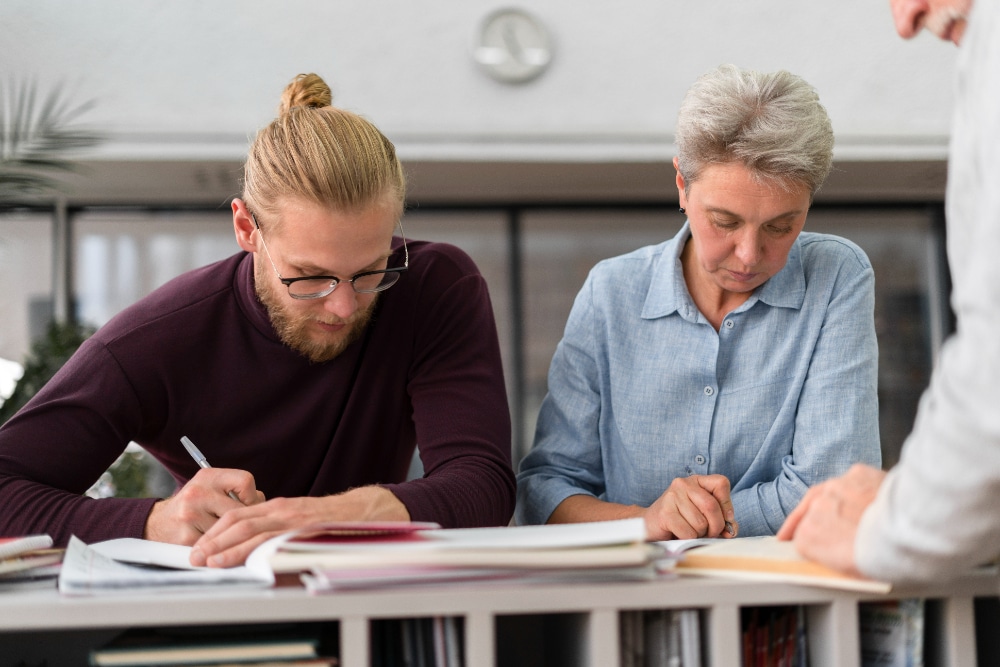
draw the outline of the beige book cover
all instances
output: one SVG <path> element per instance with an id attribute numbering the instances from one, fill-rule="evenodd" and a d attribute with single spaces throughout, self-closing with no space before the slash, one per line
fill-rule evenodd
<path id="1" fill-rule="evenodd" d="M 890 592 L 890 583 L 848 576 L 804 558 L 796 551 L 793 543 L 779 540 L 772 536 L 765 536 L 706 541 L 685 551 L 683 557 L 677 564 L 676 569 L 679 573 L 809 585 L 850 590 L 881 593 Z"/>

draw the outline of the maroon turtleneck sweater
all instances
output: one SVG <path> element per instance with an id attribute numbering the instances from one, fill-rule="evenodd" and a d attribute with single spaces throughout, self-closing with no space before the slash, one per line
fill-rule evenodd
<path id="1" fill-rule="evenodd" d="M 410 269 L 381 297 L 367 335 L 329 363 L 313 364 L 280 342 L 253 290 L 253 257 L 244 253 L 180 276 L 122 312 L 90 338 L 45 387 L 0 430 L 0 536 L 47 532 L 61 545 L 73 534 L 88 542 L 124 536 L 140 537 L 154 499 L 91 499 L 82 495 L 132 440 L 140 444 L 184 484 L 198 469 L 178 439 L 189 435 L 215 467 L 248 469 L 267 498 L 334 494 L 359 485 L 383 484 L 405 504 L 413 520 L 436 521 L 448 528 L 507 524 L 514 507 L 514 480 L 510 460 L 510 421 L 495 324 L 485 281 L 467 255 L 446 243 L 410 242 Z M 418 445 L 426 476 L 404 482 L 414 447 Z"/>

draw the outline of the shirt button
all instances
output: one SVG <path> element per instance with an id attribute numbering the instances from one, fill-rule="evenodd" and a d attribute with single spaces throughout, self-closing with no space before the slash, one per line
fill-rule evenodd
<path id="1" fill-rule="evenodd" d="M 735 325 L 734 321 L 732 319 L 729 319 L 725 320 L 724 325 L 727 329 L 732 329 Z"/>
<path id="2" fill-rule="evenodd" d="M 710 386 L 706 386 L 704 389 L 704 394 L 707 396 L 711 396 L 713 395 L 715 390 Z"/>
<path id="3" fill-rule="evenodd" d="M 697 455 L 694 460 L 696 464 L 701 465 L 705 464 L 706 462 L 706 457 L 702 455 Z"/>

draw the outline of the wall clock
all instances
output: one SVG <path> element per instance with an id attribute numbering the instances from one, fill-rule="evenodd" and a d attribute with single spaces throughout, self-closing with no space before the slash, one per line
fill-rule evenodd
<path id="1" fill-rule="evenodd" d="M 551 40 L 543 24 L 531 14 L 519 9 L 506 8 L 495 11 L 485 18 L 481 25 L 473 55 L 477 63 L 494 79 L 507 83 L 522 83 L 537 78 L 546 70 L 552 59 Z"/>

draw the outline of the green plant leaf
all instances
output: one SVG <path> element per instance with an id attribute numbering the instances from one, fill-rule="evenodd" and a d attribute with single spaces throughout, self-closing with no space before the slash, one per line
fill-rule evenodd
<path id="1" fill-rule="evenodd" d="M 100 143 L 103 139 L 101 134 L 72 126 L 77 120 L 94 106 L 93 100 L 75 104 L 65 98 L 59 87 L 41 97 L 35 81 L 16 82 L 10 80 L 6 84 L 0 83 L 0 201 L 15 199 L 27 195 L 38 195 L 58 191 L 59 183 L 50 173 L 73 171 L 77 165 L 68 154 Z"/>

